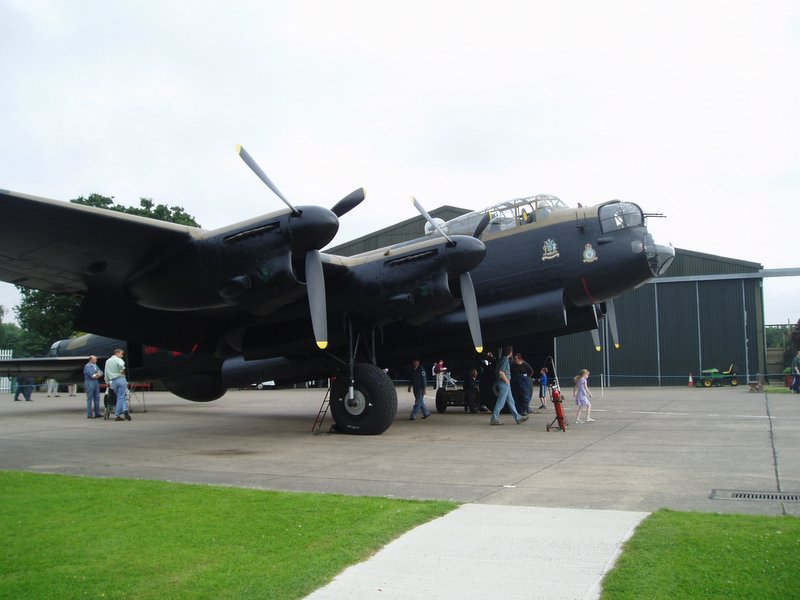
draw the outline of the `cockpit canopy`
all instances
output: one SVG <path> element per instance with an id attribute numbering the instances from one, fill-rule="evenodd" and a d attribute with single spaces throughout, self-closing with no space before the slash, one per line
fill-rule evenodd
<path id="1" fill-rule="evenodd" d="M 544 194 L 540 194 L 535 196 L 525 197 L 503 202 L 483 210 L 471 212 L 453 219 L 441 225 L 448 235 L 454 235 L 459 234 L 472 235 L 486 212 L 492 217 L 486 231 L 501 231 L 524 224 L 545 221 L 554 210 L 570 208 L 564 202 L 555 196 Z M 432 228 L 426 227 L 426 234 L 434 232 Z"/>
<path id="2" fill-rule="evenodd" d="M 641 209 L 635 204 L 624 202 L 614 202 L 600 207 L 598 214 L 602 232 L 605 233 L 625 228 L 643 225 L 644 218 Z"/>

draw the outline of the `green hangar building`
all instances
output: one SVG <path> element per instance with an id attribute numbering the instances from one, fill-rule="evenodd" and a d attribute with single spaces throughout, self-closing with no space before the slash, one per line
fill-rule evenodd
<path id="1" fill-rule="evenodd" d="M 620 348 L 614 348 L 606 318 L 600 322 L 601 350 L 597 352 L 591 333 L 587 331 L 545 340 L 531 340 L 530 348 L 518 348 L 536 370 L 551 355 L 563 387 L 570 387 L 573 376 L 583 368 L 590 369 L 592 386 L 688 386 L 690 373 L 696 378 L 703 369 L 716 368 L 723 372 L 734 365 L 741 383 L 756 381 L 759 374 L 767 373 L 763 293 L 762 285 L 765 272 L 760 264 L 676 248 L 675 260 L 664 277 L 657 278 L 614 300 L 619 333 Z M 423 236 L 425 220 L 418 216 L 360 238 L 325 250 L 333 254 L 350 255 Z M 432 217 L 448 220 L 471 211 L 451 206 L 443 206 L 429 212 Z"/>

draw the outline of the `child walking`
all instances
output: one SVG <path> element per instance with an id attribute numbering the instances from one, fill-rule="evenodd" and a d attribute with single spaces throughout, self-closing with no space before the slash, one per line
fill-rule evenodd
<path id="1" fill-rule="evenodd" d="M 595 422 L 591 417 L 591 404 L 590 400 L 592 396 L 588 386 L 588 381 L 589 371 L 583 368 L 574 380 L 575 384 L 573 393 L 577 407 L 576 423 L 584 423 L 581 419 L 581 414 L 582 410 L 586 410 L 586 422 Z"/>
<path id="2" fill-rule="evenodd" d="M 546 402 L 548 386 L 548 369 L 545 367 L 543 367 L 540 372 L 539 387 L 539 397 L 540 403 L 539 410 L 546 409 Z"/>

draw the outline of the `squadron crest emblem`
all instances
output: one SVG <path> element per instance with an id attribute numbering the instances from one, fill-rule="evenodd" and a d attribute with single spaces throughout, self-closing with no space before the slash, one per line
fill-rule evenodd
<path id="1" fill-rule="evenodd" d="M 556 258 L 560 256 L 557 245 L 556 241 L 552 239 L 546 239 L 543 244 L 543 248 L 542 261 L 544 261 Z"/>
<path id="2" fill-rule="evenodd" d="M 590 263 L 595 262 L 598 258 L 596 252 L 590 243 L 586 243 L 585 248 L 583 254 L 583 263 Z"/>

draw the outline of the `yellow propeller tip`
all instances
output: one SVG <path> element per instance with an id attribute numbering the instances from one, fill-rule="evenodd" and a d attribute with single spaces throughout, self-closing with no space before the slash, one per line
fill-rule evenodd
<path id="1" fill-rule="evenodd" d="M 328 341 L 317 341 L 317 344 L 320 349 L 326 349 L 328 344 Z"/>
<path id="2" fill-rule="evenodd" d="M 479 353 L 479 354 L 483 352 L 483 346 L 476 346 L 475 348 L 477 353 Z"/>
<path id="3" fill-rule="evenodd" d="M 241 154 L 242 148 L 241 144 L 237 144 L 236 148 L 237 152 L 237 154 Z"/>
<path id="4" fill-rule="evenodd" d="M 615 344 L 615 348 L 618 349 L 620 348 L 620 344 Z"/>
<path id="5" fill-rule="evenodd" d="M 601 351 L 601 346 L 595 346 L 596 351 L 599 352 Z"/>

